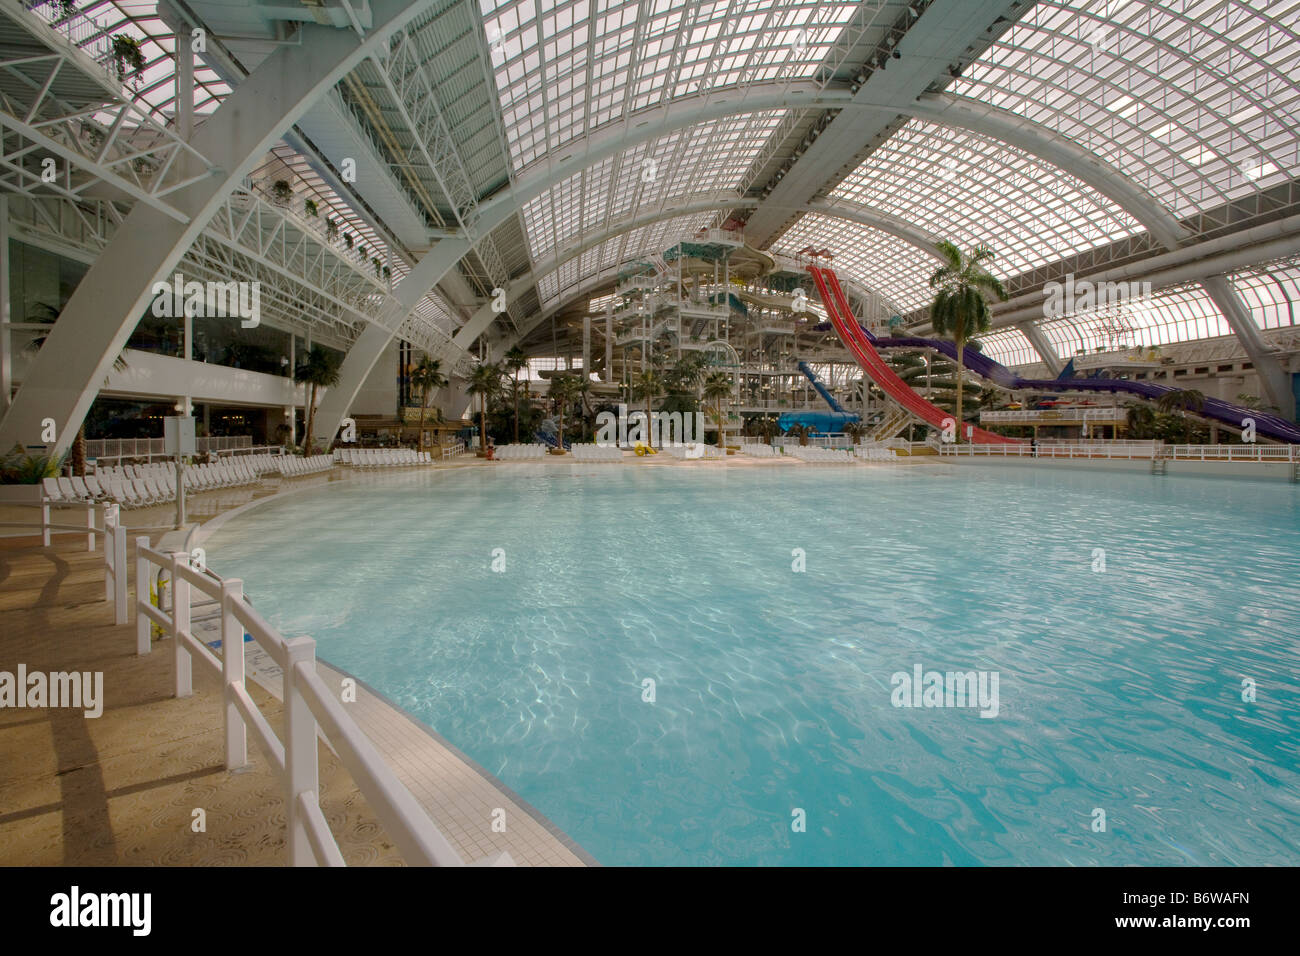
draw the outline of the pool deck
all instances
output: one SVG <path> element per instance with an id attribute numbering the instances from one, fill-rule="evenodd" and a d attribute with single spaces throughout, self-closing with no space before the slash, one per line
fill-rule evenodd
<path id="1" fill-rule="evenodd" d="M 250 765 L 233 772 L 225 769 L 219 681 L 195 667 L 193 698 L 172 697 L 173 655 L 163 645 L 147 656 L 135 655 L 135 623 L 116 627 L 103 596 L 102 553 L 86 551 L 83 534 L 55 534 L 51 548 L 40 548 L 39 536 L 11 533 L 0 539 L 0 670 L 103 672 L 103 714 L 95 719 L 74 708 L 0 709 L 0 747 L 8 758 L 0 763 L 0 865 L 283 865 L 287 858 L 282 791 L 257 747 L 249 742 Z M 395 772 L 468 863 L 504 851 L 523 866 L 584 866 L 596 862 L 539 813 L 433 732 L 360 682 L 352 714 Z M 323 742 L 319 750 L 321 807 L 348 865 L 402 865 L 402 859 L 333 752 Z M 216 517 L 289 492 L 328 485 L 329 475 L 194 496 L 189 514 Z M 276 678 L 263 659 L 261 673 L 251 670 L 257 655 L 250 652 L 250 693 L 274 728 L 281 729 L 282 713 Z M 143 529 L 165 527 L 174 510 L 162 506 L 123 512 L 131 545 Z M 344 675 L 322 661 L 317 666 L 326 681 L 340 682 Z M 193 830 L 197 809 L 205 811 L 205 832 Z M 474 467 L 473 459 L 436 468 Z M 15 510 L 15 521 L 33 517 Z"/>
<path id="2" fill-rule="evenodd" d="M 41 548 L 39 534 L 5 529 L 0 534 L 0 670 L 103 672 L 103 716 L 88 719 L 81 710 L 2 708 L 0 721 L 0 865 L 283 865 L 287 857 L 281 789 L 257 747 L 250 742 L 248 767 L 225 771 L 219 682 L 196 667 L 192 699 L 173 698 L 173 657 L 168 648 L 137 657 L 134 623 L 116 627 L 103 596 L 102 553 L 85 551 L 85 534 L 55 534 L 51 548 Z M 541 814 L 440 736 L 358 680 L 352 715 L 403 782 L 467 862 L 506 851 L 519 866 L 584 866 L 597 862 Z M 333 752 L 320 746 L 321 806 L 348 865 L 401 865 L 401 858 Z M 188 517 L 205 522 L 205 533 L 262 502 L 339 481 L 410 473 L 407 468 L 358 472 L 338 467 L 331 473 L 289 480 L 270 478 L 253 488 L 219 490 L 189 497 Z M 624 462 L 631 466 L 705 468 L 802 467 L 807 464 L 790 458 L 759 459 L 735 454 L 724 460 L 681 460 L 662 455 L 639 458 L 627 451 Z M 266 655 L 249 652 L 250 692 L 275 728 L 282 722 L 277 673 Z M 146 533 L 154 544 L 174 518 L 174 505 L 123 511 L 129 542 Z M 466 456 L 422 469 L 432 471 L 539 465 L 603 469 L 603 465 L 555 455 L 529 462 L 491 462 Z M 33 510 L 0 505 L 0 521 L 33 521 Z M 79 524 L 84 512 L 55 510 L 53 522 Z M 327 681 L 341 682 L 346 675 L 320 660 L 318 668 Z M 194 831 L 195 810 L 206 814 L 206 831 Z"/>

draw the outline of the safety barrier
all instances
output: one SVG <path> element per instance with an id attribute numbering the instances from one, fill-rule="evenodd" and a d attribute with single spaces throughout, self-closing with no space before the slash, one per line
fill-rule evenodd
<path id="1" fill-rule="evenodd" d="M 247 734 L 250 729 L 284 791 L 290 863 L 294 865 L 346 865 L 319 805 L 317 731 L 321 731 L 405 860 L 413 865 L 464 866 L 464 861 L 384 761 L 316 671 L 315 642 L 311 637 L 283 638 L 244 599 L 241 580 L 223 580 L 205 568 L 193 568 L 186 552 L 160 552 L 150 547 L 148 538 L 136 538 L 136 613 L 138 654 L 148 654 L 152 650 L 151 623 L 163 628 L 173 641 L 176 697 L 191 697 L 193 661 L 221 681 L 226 767 L 231 770 L 247 764 Z M 267 652 L 283 672 L 284 740 L 280 739 L 247 690 L 245 678 L 245 634 Z M 221 658 L 194 636 L 191 629 L 192 596 L 196 593 L 220 609 Z M 170 573 L 171 609 L 153 605 L 147 584 L 155 568 Z M 479 861 L 476 865 L 514 865 L 507 853 Z"/>

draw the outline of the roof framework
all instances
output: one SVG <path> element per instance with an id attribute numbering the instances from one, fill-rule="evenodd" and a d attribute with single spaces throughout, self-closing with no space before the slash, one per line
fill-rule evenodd
<path id="1" fill-rule="evenodd" d="M 509 307 L 494 333 L 520 331 L 533 316 L 603 290 L 598 279 L 722 220 L 733 208 L 755 208 L 872 70 L 882 70 L 910 27 L 954 0 L 875 0 L 841 4 L 795 0 L 440 0 L 350 73 L 336 89 L 346 118 L 374 148 L 432 236 L 463 237 L 473 243 L 454 271 L 420 301 L 409 323 L 425 323 L 431 341 L 446 342 L 496 289 L 511 289 Z M 846 160 L 817 200 L 848 219 L 818 211 L 794 212 L 769 246 L 776 253 L 830 247 L 837 266 L 906 315 L 924 308 L 931 260 L 908 236 L 935 235 L 996 250 L 995 270 L 1016 291 L 1088 264 L 1137 260 L 1171 246 L 1149 213 L 1174 226 L 1183 245 L 1300 211 L 1300 0 L 1010 0 L 998 24 L 971 24 L 970 56 L 936 68 L 931 94 L 1004 112 L 1037 138 L 1053 137 L 1086 155 L 1128 191 L 1100 190 L 1076 162 L 1074 175 L 1002 128 L 962 124 L 911 103 L 851 104 L 899 113 L 879 142 Z M 175 41 L 151 0 L 88 0 L 79 13 L 91 26 L 63 23 L 61 28 L 92 53 L 121 32 L 137 38 L 146 58 L 132 98 L 162 128 L 176 122 Z M 317 175 L 320 158 L 279 146 L 267 169 L 278 163 L 403 279 L 423 254 L 355 212 L 367 199 L 364 182 L 352 194 Z M 1166 287 L 1138 310 L 1153 342 L 1220 335 L 1227 326 L 1219 298 L 1194 285 Z M 1231 274 L 1231 287 L 1262 330 L 1295 323 L 1294 259 Z M 479 209 L 501 191 L 540 177 L 550 186 L 489 230 L 479 229 Z M 1045 336 L 1066 356 L 1091 341 L 1088 316 L 1043 320 Z M 194 110 L 201 120 L 230 90 L 201 55 L 195 73 Z M 986 340 L 1011 358 L 1031 347 L 1021 329 L 1003 329 Z M 704 193 L 736 198 L 739 206 L 677 211 Z M 592 147 L 621 129 L 638 142 L 619 151 Z M 590 152 L 601 158 L 564 177 L 551 172 Z M 825 97 L 772 106 L 781 90 Z M 36 14 L 57 24 L 60 5 L 42 1 Z M 886 231 L 870 224 L 884 216 L 912 231 Z M 648 139 L 633 131 L 653 121 L 664 130 Z M 675 129 L 672 122 L 699 109 L 700 120 Z M 762 107 L 744 108 L 750 91 L 761 92 Z M 617 225 L 634 218 L 643 225 L 621 232 Z"/>

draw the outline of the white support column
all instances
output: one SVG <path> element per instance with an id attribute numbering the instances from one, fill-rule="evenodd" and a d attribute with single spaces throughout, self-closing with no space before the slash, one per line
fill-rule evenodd
<path id="1" fill-rule="evenodd" d="M 1213 275 L 1202 280 L 1202 285 L 1221 312 L 1254 365 L 1264 394 L 1285 418 L 1294 420 L 1296 413 L 1295 397 L 1291 387 L 1290 376 L 1259 334 L 1259 330 L 1251 312 L 1224 275 Z"/>
<path id="2" fill-rule="evenodd" d="M 591 315 L 585 314 L 583 318 L 582 349 L 582 373 L 585 379 L 589 380 L 590 376 L 591 362 Z"/>
<path id="3" fill-rule="evenodd" d="M 176 76 L 175 104 L 176 114 L 176 126 L 178 134 L 187 141 L 191 138 L 193 130 L 194 55 L 191 44 L 191 37 L 184 31 L 175 37 Z"/>
<path id="4" fill-rule="evenodd" d="M 12 343 L 9 325 L 11 321 L 10 296 L 10 265 L 8 196 L 0 196 L 0 418 L 7 412 L 11 403 L 12 379 L 11 349 Z"/>
<path id="5" fill-rule="evenodd" d="M 608 384 L 612 383 L 613 329 L 613 311 L 612 302 L 606 305 L 605 328 L 605 367 L 604 382 Z"/>
<path id="6" fill-rule="evenodd" d="M 1059 375 L 1064 367 L 1061 359 L 1039 326 L 1034 321 L 1027 321 L 1016 324 L 1025 335 L 1053 376 Z"/>
<path id="7" fill-rule="evenodd" d="M 434 0 L 370 0 L 374 26 L 364 39 L 351 32 L 307 22 L 299 27 L 301 42 L 279 46 L 193 134 L 191 146 L 221 172 L 173 192 L 171 202 L 190 219 L 183 223 L 146 204 L 137 204 L 74 292 L 34 362 L 0 427 L 0 448 L 40 443 L 41 420 L 54 418 L 58 437 L 48 452 L 59 456 L 68 448 L 115 359 L 152 300 L 154 282 L 165 280 L 229 195 L 293 123 L 367 56 L 385 48 L 395 32 L 431 9 Z"/>

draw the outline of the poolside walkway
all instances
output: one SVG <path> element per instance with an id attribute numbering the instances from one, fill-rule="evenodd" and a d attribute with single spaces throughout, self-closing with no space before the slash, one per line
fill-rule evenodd
<path id="1" fill-rule="evenodd" d="M 0 672 L 102 672 L 103 714 L 95 719 L 73 708 L 0 709 L 0 865 L 283 865 L 287 857 L 281 789 L 251 737 L 249 767 L 225 771 L 219 682 L 195 667 L 193 698 L 173 698 L 173 657 L 169 641 L 158 642 L 152 655 L 136 656 L 134 623 L 116 627 L 104 595 L 102 552 L 87 552 L 84 534 L 55 535 L 51 548 L 40 548 L 38 535 L 0 537 Z M 440 738 L 362 686 L 353 716 L 467 862 L 505 849 L 518 865 L 581 865 L 594 862 L 556 828 Z M 322 743 L 319 752 L 321 807 L 348 865 L 401 865 L 401 858 L 337 757 Z M 212 516 L 282 492 L 326 484 L 329 475 L 200 495 L 191 501 L 191 515 Z M 162 506 L 123 512 L 131 548 L 140 528 L 165 527 L 174 512 Z M 282 733 L 282 707 L 274 690 L 250 680 L 248 690 L 276 731 Z M 503 809 L 506 832 L 495 831 L 493 810 Z M 322 663 L 322 675 L 334 682 L 342 677 Z M 203 810 L 205 830 L 197 830 L 195 810 Z"/>

